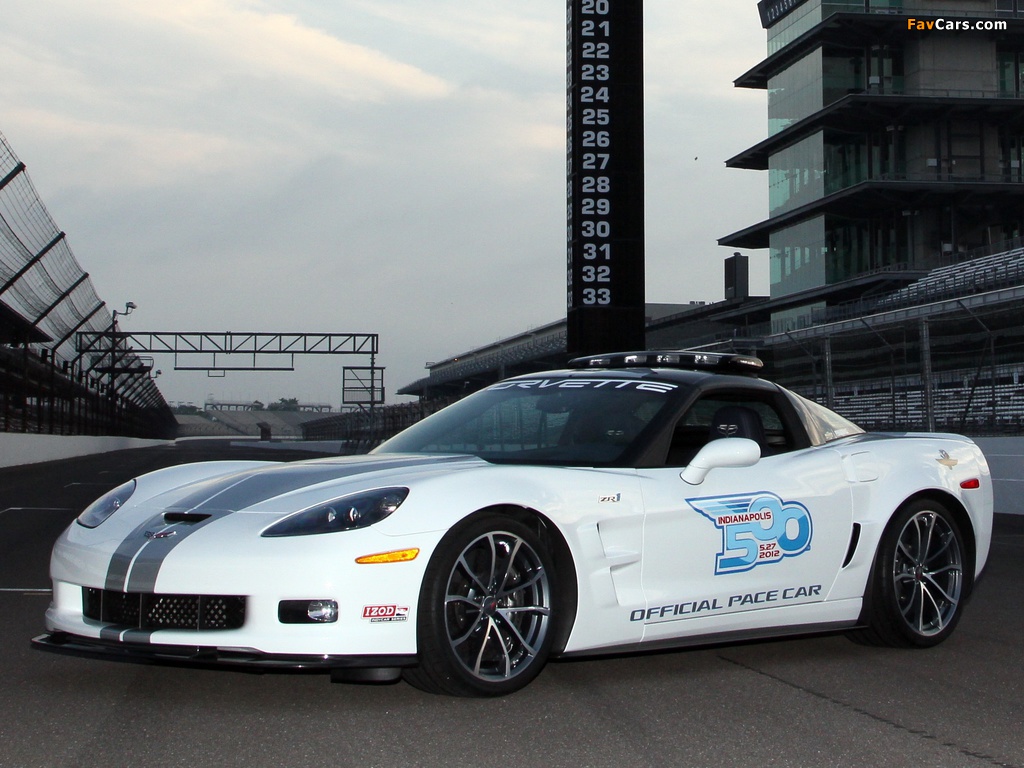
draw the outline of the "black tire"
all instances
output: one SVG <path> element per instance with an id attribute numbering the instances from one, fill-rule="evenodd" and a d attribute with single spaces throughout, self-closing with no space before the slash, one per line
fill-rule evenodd
<path id="1" fill-rule="evenodd" d="M 557 615 L 555 574 L 551 555 L 536 532 L 516 520 L 497 514 L 482 514 L 453 529 L 440 542 L 426 569 L 417 612 L 418 665 L 403 672 L 408 683 L 432 693 L 480 697 L 504 695 L 525 687 L 541 671 L 549 655 L 555 633 Z"/>
<path id="2" fill-rule="evenodd" d="M 899 647 L 930 647 L 942 642 L 952 633 L 960 619 L 963 603 L 970 590 L 971 574 L 966 566 L 969 560 L 964 538 L 954 517 L 944 505 L 936 501 L 924 499 L 905 505 L 894 515 L 881 540 L 867 598 L 866 615 L 868 628 L 850 633 L 851 639 L 863 644 Z"/>

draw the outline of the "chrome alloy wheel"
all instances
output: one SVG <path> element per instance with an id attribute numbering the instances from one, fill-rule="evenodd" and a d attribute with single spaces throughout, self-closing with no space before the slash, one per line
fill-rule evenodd
<path id="1" fill-rule="evenodd" d="M 942 632 L 957 612 L 963 588 L 963 554 L 957 534 L 945 517 L 932 511 L 922 510 L 913 515 L 904 526 L 898 538 L 893 564 L 893 583 L 898 609 L 909 628 L 920 636 L 929 637 Z"/>
<path id="2" fill-rule="evenodd" d="M 530 667 L 550 630 L 552 598 L 550 577 L 539 555 L 525 539 L 508 532 L 493 531 L 477 537 L 460 553 L 448 577 L 445 598 L 445 625 L 448 642 L 457 660 L 468 673 L 479 680 L 491 682 L 511 679 Z"/>

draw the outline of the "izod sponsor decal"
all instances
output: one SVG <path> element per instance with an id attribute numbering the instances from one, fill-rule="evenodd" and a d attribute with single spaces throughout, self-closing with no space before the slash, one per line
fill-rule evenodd
<path id="1" fill-rule="evenodd" d="M 401 606 L 393 604 L 385 605 L 369 605 L 363 607 L 362 618 L 372 623 L 393 622 L 407 621 L 410 609 L 406 606 Z"/>

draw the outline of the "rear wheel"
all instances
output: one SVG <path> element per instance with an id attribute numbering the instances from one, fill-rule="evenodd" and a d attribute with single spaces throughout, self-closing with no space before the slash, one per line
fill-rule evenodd
<path id="1" fill-rule="evenodd" d="M 551 556 L 536 532 L 515 520 L 494 513 L 477 517 L 450 532 L 440 543 L 427 568 L 418 608 L 418 666 L 405 671 L 405 677 L 411 684 L 430 692 L 469 696 L 491 696 L 507 694 L 523 687 L 539 673 L 548 658 L 553 639 L 556 616 L 555 577 Z"/>
<path id="2" fill-rule="evenodd" d="M 868 616 L 870 627 L 851 635 L 855 640 L 869 644 L 908 647 L 928 647 L 940 643 L 951 634 L 960 618 L 963 600 L 969 590 L 970 576 L 965 567 L 967 553 L 963 536 L 955 519 L 943 504 L 930 500 L 920 500 L 904 506 L 893 518 L 882 539 L 872 580 Z"/>

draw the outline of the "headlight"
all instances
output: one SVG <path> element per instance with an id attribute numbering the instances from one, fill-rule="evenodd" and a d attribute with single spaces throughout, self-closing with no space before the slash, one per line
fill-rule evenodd
<path id="1" fill-rule="evenodd" d="M 77 521 L 80 525 L 89 528 L 95 528 L 117 511 L 133 494 L 137 485 L 136 480 L 132 479 L 112 490 L 92 503 L 78 516 Z"/>
<path id="2" fill-rule="evenodd" d="M 367 527 L 384 519 L 394 512 L 405 500 L 409 492 L 409 488 L 384 488 L 343 497 L 298 512 L 271 526 L 261 534 L 265 537 L 296 536 L 338 532 Z"/>

